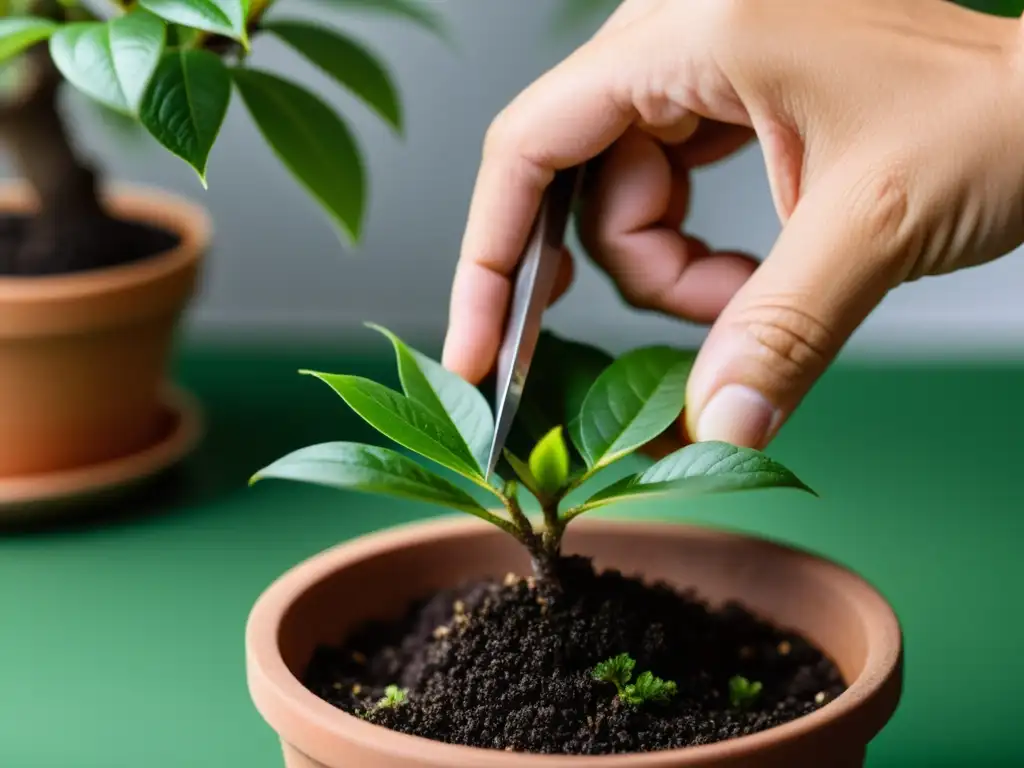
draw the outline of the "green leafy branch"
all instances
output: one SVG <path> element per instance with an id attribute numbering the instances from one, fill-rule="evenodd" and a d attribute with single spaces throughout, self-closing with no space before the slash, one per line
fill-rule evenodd
<path id="1" fill-rule="evenodd" d="M 647 671 L 640 674 L 635 683 L 630 683 L 636 662 L 629 654 L 623 653 L 596 665 L 591 676 L 596 680 L 614 685 L 620 700 L 625 704 L 632 706 L 641 706 L 648 703 L 666 704 L 677 692 L 677 687 L 674 681 L 666 681 Z"/>
<path id="2" fill-rule="evenodd" d="M 787 468 L 758 451 L 719 442 L 690 444 L 639 472 L 610 483 L 573 506 L 563 503 L 570 492 L 657 437 L 678 419 L 694 354 L 661 346 L 638 349 L 613 360 L 598 349 L 543 334 L 536 357 L 498 477 L 488 477 L 485 470 L 494 427 L 493 409 L 478 389 L 382 327 L 370 325 L 392 343 L 402 392 L 359 376 L 303 371 L 331 387 L 357 415 L 399 446 L 464 478 L 493 500 L 487 507 L 465 490 L 393 449 L 345 442 L 326 443 L 296 450 L 256 473 L 251 482 L 271 477 L 430 502 L 472 514 L 508 532 L 527 548 L 541 577 L 552 577 L 566 526 L 582 513 L 605 506 L 671 494 L 682 497 L 764 488 L 789 488 L 814 493 Z M 536 528 L 523 510 L 519 496 L 520 487 L 535 495 L 542 509 L 543 525 Z"/>
<path id="3" fill-rule="evenodd" d="M 292 81 L 248 65 L 248 55 L 261 40 L 274 36 L 363 102 L 400 136 L 404 130 L 401 101 L 392 76 L 376 54 L 348 35 L 323 24 L 294 19 L 264 20 L 274 0 L 144 0 L 88 4 L 73 0 L 42 2 L 13 2 L 6 18 L 0 18 L 0 64 L 11 61 L 34 46 L 48 42 L 51 58 L 65 80 L 93 101 L 142 125 L 161 145 L 190 165 L 205 188 L 209 156 L 222 127 L 234 86 L 265 141 L 297 181 L 322 206 L 341 233 L 354 242 L 361 237 L 368 183 L 359 147 L 345 121 L 322 98 Z M 331 6 L 396 17 L 446 38 L 445 28 L 434 11 L 420 0 L 323 0 Z"/>

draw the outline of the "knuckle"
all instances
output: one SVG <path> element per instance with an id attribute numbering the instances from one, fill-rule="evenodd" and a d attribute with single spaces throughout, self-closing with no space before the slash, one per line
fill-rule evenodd
<path id="1" fill-rule="evenodd" d="M 603 247 L 599 245 L 599 258 L 595 259 L 605 271 L 614 283 L 617 292 L 623 302 L 634 309 L 643 310 L 657 310 L 662 308 L 662 299 L 667 291 L 663 283 L 650 273 L 641 260 L 636 259 L 634 255 L 605 241 Z"/>
<path id="2" fill-rule="evenodd" d="M 884 168 L 865 175 L 851 190 L 851 207 L 870 242 L 894 243 L 905 237 L 910 208 L 910 199 L 908 173 L 904 164 L 894 161 Z M 894 249 L 886 248 L 888 252 Z"/>
<path id="3" fill-rule="evenodd" d="M 666 286 L 656 285 L 642 274 L 638 275 L 627 275 L 619 277 L 618 283 L 620 296 L 630 307 L 640 310 L 662 310 L 667 303 L 665 299 L 675 287 L 677 281 L 672 281 Z"/>
<path id="4" fill-rule="evenodd" d="M 798 379 L 809 373 L 815 373 L 823 371 L 833 356 L 836 345 L 835 335 L 826 324 L 807 311 L 798 308 L 789 303 L 768 301 L 745 309 L 734 320 L 754 342 L 764 365 L 786 378 Z"/>
<path id="5" fill-rule="evenodd" d="M 510 107 L 506 107 L 498 113 L 486 130 L 483 143 L 483 157 L 490 157 L 499 156 L 507 152 L 517 144 L 514 136 L 513 119 Z"/>
<path id="6" fill-rule="evenodd" d="M 654 309 L 656 303 L 652 294 L 648 291 L 642 290 L 628 283 L 619 285 L 619 293 L 622 299 L 629 307 L 639 310 L 647 310 Z"/>

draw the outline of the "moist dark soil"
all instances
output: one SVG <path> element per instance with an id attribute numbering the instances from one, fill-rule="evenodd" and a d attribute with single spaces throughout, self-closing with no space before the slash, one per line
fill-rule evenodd
<path id="1" fill-rule="evenodd" d="M 560 563 L 562 591 L 556 594 L 533 581 L 509 574 L 503 581 L 475 583 L 437 594 L 413 606 L 400 621 L 367 625 L 340 648 L 320 647 L 308 667 L 305 683 L 312 692 L 345 711 L 394 730 L 449 743 L 511 751 L 589 755 L 660 750 L 711 743 L 771 728 L 812 712 L 840 694 L 846 688 L 835 665 L 800 636 L 771 626 L 735 603 L 713 610 L 692 591 L 679 592 L 664 584 L 649 585 L 615 571 L 595 572 L 587 559 L 570 557 Z M 677 684 L 677 694 L 664 704 L 626 705 L 618 699 L 615 686 L 592 678 L 595 664 L 625 652 L 636 660 L 634 679 L 645 670 Z M 734 707 L 729 700 L 729 680 L 738 674 L 763 685 L 760 695 L 747 707 Z M 390 684 L 407 690 L 407 699 L 396 706 L 376 706 Z"/>
<path id="2" fill-rule="evenodd" d="M 180 239 L 170 232 L 141 223 L 104 217 L 92 220 L 89 226 L 81 231 L 61 233 L 55 232 L 31 254 L 25 254 L 24 245 L 29 223 L 28 216 L 0 215 L 0 276 L 23 276 L 27 277 L 74 273 L 128 264 L 160 254 L 176 246 Z"/>

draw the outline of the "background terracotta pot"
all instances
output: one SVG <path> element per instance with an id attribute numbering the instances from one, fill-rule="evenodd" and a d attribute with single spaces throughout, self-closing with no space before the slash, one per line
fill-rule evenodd
<path id="1" fill-rule="evenodd" d="M 203 209 L 175 196 L 143 189 L 124 189 L 107 196 L 112 214 L 169 231 L 180 239 L 177 247 L 146 259 L 115 267 L 74 274 L 37 277 L 0 277 L 0 479 L 79 468 L 123 457 L 151 446 L 165 427 L 165 413 L 159 404 L 173 333 L 182 310 L 195 291 L 200 260 L 209 243 L 211 226 Z M 35 202 L 24 185 L 0 185 L 0 213 L 31 213 Z"/>
<path id="2" fill-rule="evenodd" d="M 850 688 L 811 715 L 761 733 L 711 745 L 639 755 L 591 757 L 534 756 L 453 746 L 400 734 L 347 715 L 305 689 L 298 680 L 318 643 L 337 643 L 368 619 L 397 617 L 412 599 L 471 578 L 528 572 L 528 560 L 518 543 L 481 520 L 445 519 L 391 530 L 343 544 L 297 566 L 274 583 L 255 603 L 246 630 L 248 685 L 257 708 L 282 739 L 287 768 L 692 768 L 854 768 L 863 764 L 867 744 L 889 720 L 900 698 L 902 679 L 902 641 L 897 619 L 885 600 L 861 578 L 839 566 L 806 553 L 752 537 L 673 524 L 629 523 L 597 519 L 575 521 L 565 540 L 567 551 L 594 556 L 597 567 L 612 567 L 682 587 L 693 586 L 712 603 L 734 598 L 776 623 L 798 630 L 835 660 Z"/>

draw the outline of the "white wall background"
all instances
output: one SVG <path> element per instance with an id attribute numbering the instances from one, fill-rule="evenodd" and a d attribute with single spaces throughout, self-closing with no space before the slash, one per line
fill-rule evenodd
<path id="1" fill-rule="evenodd" d="M 217 226 L 216 248 L 210 256 L 204 287 L 188 322 L 193 333 L 329 334 L 340 340 L 362 331 L 361 322 L 370 318 L 411 337 L 439 339 L 445 325 L 449 287 L 484 131 L 494 114 L 524 86 L 570 51 L 590 30 L 560 37 L 551 29 L 556 0 L 435 0 L 454 32 L 456 51 L 411 25 L 334 11 L 329 2 L 306 6 L 296 0 L 283 0 L 275 15 L 317 15 L 355 33 L 385 58 L 397 78 L 407 115 L 407 138 L 398 141 L 370 112 L 273 39 L 260 39 L 253 62 L 308 83 L 341 109 L 355 129 L 366 152 L 371 178 L 371 202 L 365 241 L 357 253 L 344 251 L 317 206 L 308 200 L 267 149 L 236 97 L 210 162 L 208 192 L 202 191 L 191 171 L 143 136 L 133 141 L 110 131 L 76 98 L 69 102 L 85 147 L 106 163 L 113 178 L 163 187 L 201 200 L 210 209 Z M 1024 257 L 1018 251 L 998 263 L 952 277 L 926 280 L 897 290 L 850 344 L 850 350 L 875 354 L 1024 353 Z M 759 153 L 755 148 L 697 177 L 692 229 L 714 244 L 765 254 L 779 231 Z M 551 315 L 551 323 L 563 332 L 617 347 L 649 340 L 681 341 L 699 337 L 703 331 L 624 308 L 602 275 L 585 264 L 571 293 Z"/>

